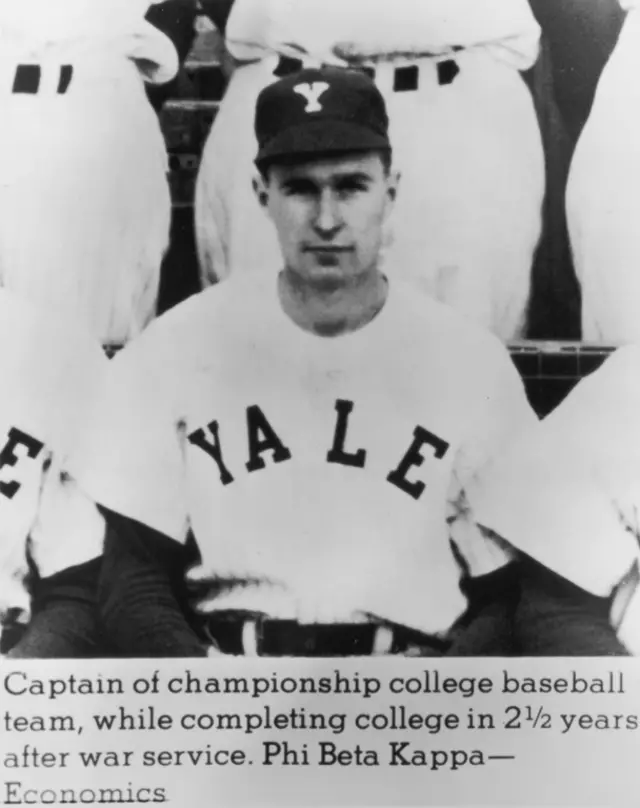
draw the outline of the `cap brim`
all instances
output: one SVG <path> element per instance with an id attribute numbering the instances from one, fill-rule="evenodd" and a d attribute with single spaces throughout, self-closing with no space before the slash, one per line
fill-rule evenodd
<path id="1" fill-rule="evenodd" d="M 260 148 L 255 162 L 258 164 L 283 158 L 329 153 L 340 153 L 391 148 L 388 137 L 382 133 L 376 133 L 369 128 L 345 121 L 333 121 L 325 119 L 314 121 L 309 121 L 282 131 Z"/>

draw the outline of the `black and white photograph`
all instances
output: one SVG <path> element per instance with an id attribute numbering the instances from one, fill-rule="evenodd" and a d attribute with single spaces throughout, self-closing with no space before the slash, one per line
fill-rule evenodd
<path id="1" fill-rule="evenodd" d="M 61 0 L 0 0 L 0 466 L 0 651 L 9 660 L 235 657 L 630 657 L 640 652 L 640 99 L 640 10 L 633 0 Z"/>
<path id="2" fill-rule="evenodd" d="M 159 804 L 183 806 L 456 805 L 612 807 L 634 804 L 640 691 L 640 387 L 640 0 L 0 0 L 0 805 Z"/>

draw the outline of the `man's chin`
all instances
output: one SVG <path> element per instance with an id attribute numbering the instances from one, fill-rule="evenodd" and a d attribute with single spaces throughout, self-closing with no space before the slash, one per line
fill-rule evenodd
<path id="1" fill-rule="evenodd" d="M 346 278 L 342 273 L 338 272 L 332 273 L 324 273 L 313 276 L 309 279 L 309 286 L 315 289 L 319 292 L 325 293 L 329 293 L 337 291 L 346 285 Z"/>
<path id="2" fill-rule="evenodd" d="M 296 270 L 294 269 L 290 270 L 294 276 L 296 276 L 302 284 L 321 293 L 326 293 L 336 291 L 348 285 L 350 275 L 349 271 L 338 262 L 329 265 L 315 263 L 311 266 L 307 265 L 304 269 Z"/>

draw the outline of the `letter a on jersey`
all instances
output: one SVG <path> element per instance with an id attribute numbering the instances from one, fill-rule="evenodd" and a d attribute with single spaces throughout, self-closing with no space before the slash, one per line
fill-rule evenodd
<path id="1" fill-rule="evenodd" d="M 297 85 L 293 88 L 295 92 L 304 97 L 307 101 L 307 105 L 304 112 L 310 113 L 322 111 L 322 106 L 319 102 L 320 97 L 329 89 L 330 85 L 325 82 L 313 82 L 311 83 L 304 83 Z"/>

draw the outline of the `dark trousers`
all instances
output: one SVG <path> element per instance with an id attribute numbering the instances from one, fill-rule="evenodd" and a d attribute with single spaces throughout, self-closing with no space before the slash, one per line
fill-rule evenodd
<path id="1" fill-rule="evenodd" d="M 96 559 L 37 582 L 34 586 L 33 611 L 30 623 L 7 653 L 8 658 L 19 659 L 86 658 L 111 656 L 100 622 L 96 600 L 96 590 L 101 560 Z M 3 632 L 3 640 L 8 635 Z"/>
<path id="2" fill-rule="evenodd" d="M 469 610 L 452 632 L 452 645 L 442 653 L 424 649 L 426 655 L 491 657 L 584 656 L 628 656 L 628 652 L 618 639 L 609 621 L 609 600 L 588 593 L 530 559 L 523 559 L 490 574 L 466 581 L 462 586 L 469 599 Z M 32 621 L 21 638 L 8 654 L 8 658 L 83 658 L 108 657 L 114 655 L 105 638 L 93 599 L 95 588 L 61 588 L 58 581 L 56 594 L 35 605 Z M 89 584 L 96 571 L 88 564 L 89 575 L 84 575 L 84 582 Z M 76 570 L 74 584 L 78 581 Z"/>
<path id="3" fill-rule="evenodd" d="M 60 602 L 35 615 L 21 638 L 7 655 L 10 659 L 55 659 L 103 657 L 108 655 L 105 651 L 105 645 L 95 617 L 85 610 L 78 610 L 75 604 Z"/>
<path id="4" fill-rule="evenodd" d="M 629 652 L 618 639 L 609 619 L 610 599 L 594 596 L 527 557 L 489 575 L 470 580 L 464 585 L 470 602 L 469 611 L 454 631 L 452 644 L 446 656 L 520 656 L 524 657 L 551 656 L 555 657 L 574 656 L 594 657 L 601 656 L 628 656 Z"/>

